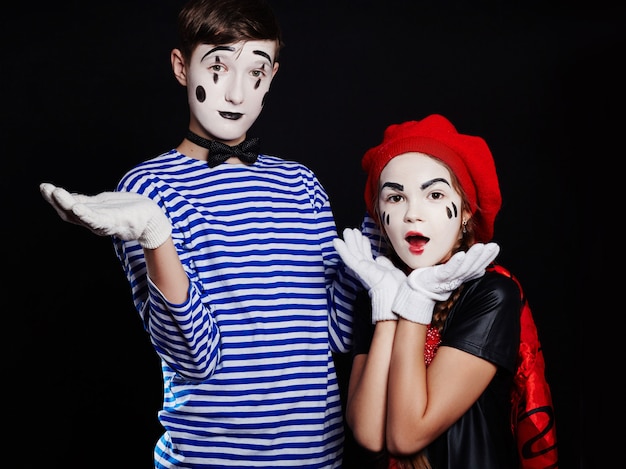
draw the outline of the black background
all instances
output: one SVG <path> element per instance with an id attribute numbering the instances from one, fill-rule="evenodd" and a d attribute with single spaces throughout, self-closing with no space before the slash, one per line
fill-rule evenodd
<path id="1" fill-rule="evenodd" d="M 331 197 L 339 230 L 358 225 L 363 215 L 361 155 L 381 140 L 386 125 L 437 113 L 445 114 L 461 132 L 485 137 L 496 159 L 504 201 L 496 226 L 496 241 L 502 246 L 499 260 L 521 279 L 539 328 L 555 405 L 562 469 L 612 467 L 611 461 L 621 452 L 623 406 L 621 344 L 610 332 L 621 328 L 623 275 L 618 253 L 624 248 L 616 224 L 624 218 L 623 176 L 624 72 L 624 8 L 593 2 L 579 7 L 562 2 L 422 1 L 315 1 L 272 0 L 287 42 L 266 108 L 248 135 L 261 137 L 263 152 L 303 162 L 315 171 Z M 176 146 L 183 139 L 188 117 L 185 90 L 173 79 L 168 54 L 176 45 L 175 20 L 183 1 L 85 2 L 16 2 L 3 10 L 2 116 L 4 279 L 4 335 L 3 426 L 10 439 L 3 450 L 11 468 L 97 468 L 119 456 L 117 467 L 150 468 L 153 446 L 160 433 L 156 415 L 161 403 L 160 366 L 132 304 L 130 291 L 109 240 L 62 221 L 39 195 L 38 184 L 45 181 L 87 194 L 113 189 L 123 173 L 140 161 Z M 358 466 L 355 449 L 348 439 L 346 467 Z M 348 363 L 340 358 L 341 379 L 345 382 Z"/>

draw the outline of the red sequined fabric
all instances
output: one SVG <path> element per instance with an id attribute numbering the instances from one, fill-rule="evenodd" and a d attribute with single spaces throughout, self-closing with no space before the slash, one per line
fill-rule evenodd
<path id="1" fill-rule="evenodd" d="M 441 341 L 440 335 L 437 329 L 431 325 L 428 325 L 426 338 L 426 342 L 424 352 L 424 357 L 426 366 L 428 366 L 432 361 Z"/>

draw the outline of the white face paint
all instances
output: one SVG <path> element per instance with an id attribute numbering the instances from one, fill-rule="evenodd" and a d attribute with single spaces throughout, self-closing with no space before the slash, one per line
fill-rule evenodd
<path id="1" fill-rule="evenodd" d="M 450 171 L 435 159 L 421 153 L 413 152 L 395 156 L 384 168 L 380 176 L 378 205 L 381 222 L 396 253 L 412 269 L 430 266 L 447 261 L 462 234 L 462 197 L 453 189 Z"/>
<path id="2" fill-rule="evenodd" d="M 227 143 L 241 140 L 260 114 L 264 103 L 265 95 L 269 91 L 271 82 L 278 68 L 278 64 L 274 62 L 276 47 L 276 41 L 249 41 L 225 46 L 199 45 L 193 53 L 187 71 L 187 86 L 188 100 L 192 116 L 208 134 L 209 138 L 221 140 Z"/>

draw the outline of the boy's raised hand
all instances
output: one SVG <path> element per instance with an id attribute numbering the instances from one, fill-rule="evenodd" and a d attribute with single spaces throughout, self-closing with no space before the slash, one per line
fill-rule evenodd
<path id="1" fill-rule="evenodd" d="M 171 234 L 171 224 L 159 206 L 151 199 L 139 194 L 128 192 L 105 192 L 92 196 L 70 193 L 64 189 L 49 183 L 42 183 L 39 190 L 46 201 L 50 203 L 63 220 L 72 223 L 85 227 L 94 233 L 101 236 L 111 235 L 116 236 L 123 240 L 137 240 L 143 248 L 154 249 L 163 244 Z"/>
<path id="2" fill-rule="evenodd" d="M 405 281 L 406 276 L 400 269 L 396 268 L 390 260 L 384 256 L 379 256 L 374 260 L 369 239 L 357 229 L 345 229 L 343 233 L 343 239 L 335 238 L 333 243 L 338 253 L 344 262 L 357 276 L 367 290 L 372 302 L 372 323 L 383 320 L 397 320 L 397 316 L 390 309 L 399 287 Z"/>

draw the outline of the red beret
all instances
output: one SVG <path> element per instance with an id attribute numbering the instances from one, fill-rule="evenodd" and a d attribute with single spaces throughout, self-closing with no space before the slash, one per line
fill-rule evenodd
<path id="1" fill-rule="evenodd" d="M 392 124 L 385 131 L 382 143 L 366 152 L 362 160 L 362 167 L 367 174 L 364 197 L 368 212 L 378 221 L 374 205 L 378 197 L 378 189 L 380 174 L 388 162 L 396 156 L 409 152 L 421 152 L 440 159 L 449 166 L 458 179 L 469 200 L 476 228 L 476 241 L 487 242 L 492 239 L 495 218 L 501 206 L 501 195 L 493 157 L 485 141 L 481 137 L 459 134 L 454 127 L 444 116 L 433 114 L 419 121 L 410 121 L 399 124 Z"/>

